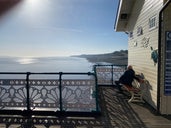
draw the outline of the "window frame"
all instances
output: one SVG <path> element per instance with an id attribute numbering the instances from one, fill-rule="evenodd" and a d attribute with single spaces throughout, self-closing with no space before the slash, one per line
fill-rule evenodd
<path id="1" fill-rule="evenodd" d="M 148 23 L 149 31 L 150 31 L 157 28 L 157 16 L 155 15 L 151 17 L 150 16 Z"/>

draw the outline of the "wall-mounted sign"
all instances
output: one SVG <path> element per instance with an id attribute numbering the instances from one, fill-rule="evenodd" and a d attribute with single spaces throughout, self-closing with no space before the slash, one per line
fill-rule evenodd
<path id="1" fill-rule="evenodd" d="M 134 47 L 137 47 L 137 41 L 134 41 L 134 45 L 133 43 Z"/>
<path id="2" fill-rule="evenodd" d="M 141 42 L 141 47 L 145 48 L 149 47 L 149 39 L 151 38 L 147 37 L 144 37 Z"/>
<path id="3" fill-rule="evenodd" d="M 166 37 L 166 43 L 165 58 L 166 58 L 165 61 L 165 78 L 164 93 L 166 95 L 171 95 L 171 31 L 167 31 L 165 35 Z"/>
<path id="4" fill-rule="evenodd" d="M 151 52 L 152 50 L 151 54 L 151 58 L 153 61 L 155 66 L 158 62 L 158 49 L 153 49 L 153 47 L 151 47 Z"/>

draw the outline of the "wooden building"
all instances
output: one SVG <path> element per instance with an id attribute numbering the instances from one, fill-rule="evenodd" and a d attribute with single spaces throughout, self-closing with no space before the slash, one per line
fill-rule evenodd
<path id="1" fill-rule="evenodd" d="M 120 31 L 125 32 L 128 36 L 128 64 L 132 65 L 137 73 L 142 73 L 148 81 L 145 91 L 144 95 L 144 99 L 160 113 L 163 114 L 171 114 L 171 0 L 120 0 L 116 19 L 115 24 L 115 31 Z"/>

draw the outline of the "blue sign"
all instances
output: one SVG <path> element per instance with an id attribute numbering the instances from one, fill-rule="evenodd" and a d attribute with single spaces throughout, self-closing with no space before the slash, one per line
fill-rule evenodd
<path id="1" fill-rule="evenodd" d="M 165 63 L 165 78 L 164 93 L 166 95 L 171 95 L 171 31 L 167 31 L 166 34 L 166 49 L 165 54 L 166 58 Z"/>

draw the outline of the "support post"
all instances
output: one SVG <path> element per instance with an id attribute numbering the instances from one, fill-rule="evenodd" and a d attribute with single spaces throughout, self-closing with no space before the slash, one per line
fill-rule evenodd
<path id="1" fill-rule="evenodd" d="M 59 98 L 60 102 L 59 100 L 60 106 L 60 112 L 64 111 L 63 110 L 62 97 L 62 72 L 59 72 Z"/>
<path id="2" fill-rule="evenodd" d="M 26 98 L 27 106 L 27 110 L 30 111 L 31 110 L 30 107 L 30 100 L 29 87 L 29 78 L 30 72 L 27 72 L 26 77 L 26 87 L 27 99 Z"/>

